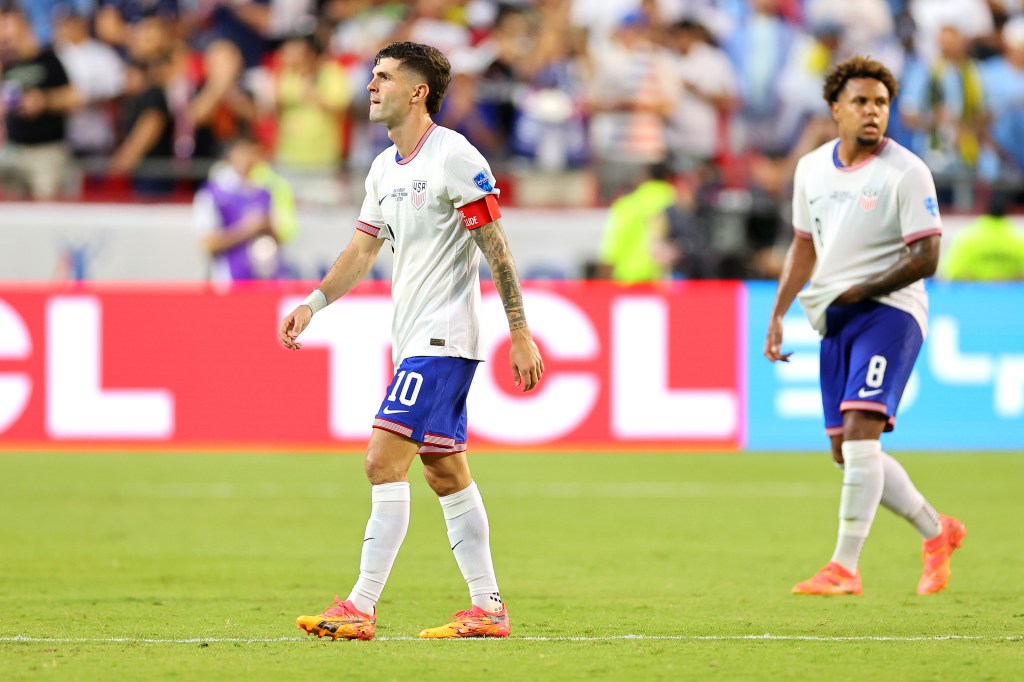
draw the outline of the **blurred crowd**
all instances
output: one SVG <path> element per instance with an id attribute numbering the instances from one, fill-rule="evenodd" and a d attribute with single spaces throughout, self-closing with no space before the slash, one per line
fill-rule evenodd
<path id="1" fill-rule="evenodd" d="M 373 156 L 388 145 L 384 129 L 366 123 L 366 84 L 376 50 L 397 39 L 431 43 L 449 55 L 454 78 L 437 122 L 465 134 L 491 161 L 508 202 L 537 203 L 529 189 L 542 189 L 540 201 L 606 205 L 651 181 L 665 183 L 657 195 L 657 248 L 648 249 L 650 276 L 775 276 L 779 266 L 779 242 L 788 238 L 788 186 L 796 158 L 836 134 L 820 90 L 828 66 L 857 52 L 887 63 L 901 83 L 888 134 L 926 159 L 936 177 L 944 206 L 982 210 L 989 187 L 1016 188 L 1024 174 L 1024 0 L 407 0 L 0 0 L 0 109 L 3 120 L 0 166 L 3 197 L 66 198 L 117 190 L 124 199 L 192 195 L 240 137 L 254 142 L 276 178 L 289 182 L 299 202 L 350 203 Z M 569 178 L 588 177 L 581 194 Z"/>

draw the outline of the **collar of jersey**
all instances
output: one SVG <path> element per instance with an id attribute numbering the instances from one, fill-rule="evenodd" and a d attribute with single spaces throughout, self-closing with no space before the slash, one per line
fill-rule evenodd
<path id="1" fill-rule="evenodd" d="M 845 172 L 854 171 L 867 164 L 880 154 L 883 148 L 887 145 L 889 138 L 885 137 L 882 141 L 874 150 L 871 156 L 851 166 L 845 166 L 838 157 L 838 148 L 840 144 L 839 140 L 836 141 L 832 155 L 834 166 L 839 170 Z"/>
<path id="2" fill-rule="evenodd" d="M 395 160 L 400 165 L 405 165 L 415 158 L 429 136 L 436 127 L 436 124 L 432 123 L 421 137 L 416 146 L 410 155 L 404 159 L 401 157 L 396 148 Z"/>

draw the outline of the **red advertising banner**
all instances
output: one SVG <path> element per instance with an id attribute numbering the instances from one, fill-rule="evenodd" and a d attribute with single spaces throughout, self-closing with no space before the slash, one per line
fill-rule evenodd
<path id="1" fill-rule="evenodd" d="M 287 351 L 276 342 L 278 320 L 307 294 L 309 285 L 240 286 L 229 289 L 141 285 L 89 286 L 76 289 L 0 286 L 0 448 L 144 446 L 195 448 L 354 449 L 363 446 L 393 370 L 390 357 L 390 295 L 386 284 L 368 283 L 318 314 L 302 338 L 302 351 Z M 488 360 L 478 372 L 469 401 L 470 447 L 613 449 L 701 447 L 738 448 L 745 439 L 743 285 L 730 282 L 677 283 L 627 288 L 607 283 L 559 283 L 526 285 L 525 296 L 530 326 L 545 358 L 546 374 L 538 390 L 522 395 L 513 382 L 508 362 L 509 338 L 500 301 L 488 283 L 484 291 L 484 342 Z"/>

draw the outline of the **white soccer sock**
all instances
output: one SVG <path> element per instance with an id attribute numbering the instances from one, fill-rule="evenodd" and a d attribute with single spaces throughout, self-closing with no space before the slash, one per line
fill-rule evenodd
<path id="1" fill-rule="evenodd" d="M 448 535 L 455 558 L 469 588 L 472 603 L 488 612 L 498 612 L 503 608 L 494 572 L 489 543 L 489 525 L 483 502 L 476 483 L 472 482 L 468 487 L 461 491 L 439 498 L 448 531 Z"/>
<path id="2" fill-rule="evenodd" d="M 371 514 L 367 524 L 362 547 L 359 577 L 348 598 L 362 612 L 372 615 L 407 531 L 410 517 L 410 486 L 408 482 L 396 482 L 372 486 L 372 499 Z"/>
<path id="3" fill-rule="evenodd" d="M 941 531 L 941 525 L 938 514 L 914 485 L 906 471 L 897 460 L 883 451 L 882 455 L 884 470 L 884 485 L 881 502 L 884 507 L 908 520 L 918 531 L 924 540 L 936 537 Z"/>
<path id="4" fill-rule="evenodd" d="M 842 442 L 842 451 L 844 462 L 844 472 L 839 514 L 840 520 L 837 544 L 832 560 L 841 565 L 852 573 L 856 572 L 860 552 L 867 537 L 881 498 L 884 482 L 884 473 L 880 440 L 858 440 Z"/>

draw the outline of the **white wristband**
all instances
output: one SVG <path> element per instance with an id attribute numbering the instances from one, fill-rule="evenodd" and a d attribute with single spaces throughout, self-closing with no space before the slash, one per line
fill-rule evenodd
<path id="1" fill-rule="evenodd" d="M 307 305 L 311 310 L 314 315 L 329 304 L 325 295 L 321 290 L 317 288 L 302 302 L 303 305 Z"/>

